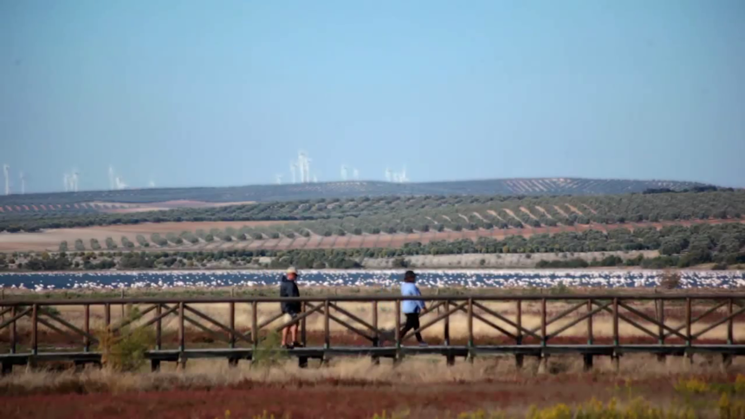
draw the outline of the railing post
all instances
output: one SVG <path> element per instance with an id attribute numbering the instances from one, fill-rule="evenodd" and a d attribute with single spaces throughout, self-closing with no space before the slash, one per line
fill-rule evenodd
<path id="1" fill-rule="evenodd" d="M 86 334 L 84 337 L 84 352 L 89 352 L 90 348 L 90 341 L 87 335 L 90 334 L 90 305 L 86 304 L 84 307 L 84 330 Z"/>
<path id="2" fill-rule="evenodd" d="M 516 323 L 517 327 L 516 334 L 516 345 L 522 345 L 523 336 L 522 333 L 522 300 L 518 298 L 516 301 Z M 519 370 L 523 367 L 524 363 L 524 354 L 516 354 L 515 357 L 516 366 Z"/>
<path id="3" fill-rule="evenodd" d="M 373 341 L 373 346 L 378 347 L 379 345 L 378 319 L 378 301 L 372 301 L 372 325 L 374 329 L 373 336 L 374 340 Z"/>
<path id="4" fill-rule="evenodd" d="M 542 298 L 541 301 L 541 344 L 544 348 L 547 344 L 547 305 L 546 298 Z"/>
<path id="5" fill-rule="evenodd" d="M 105 326 L 108 333 L 110 331 L 109 330 L 111 322 L 111 311 L 110 302 L 109 304 L 108 302 L 104 304 L 104 312 Z"/>
<path id="6" fill-rule="evenodd" d="M 38 317 L 38 304 L 32 304 L 32 329 L 31 344 L 32 354 L 35 355 L 38 353 L 38 321 L 37 323 Z"/>
<path id="7" fill-rule="evenodd" d="M 300 331 L 301 336 L 300 337 L 302 346 L 307 348 L 307 334 L 306 321 L 306 317 L 301 318 Z M 305 313 L 307 309 L 306 303 L 304 300 L 301 304 L 301 313 Z"/>
<path id="8" fill-rule="evenodd" d="M 469 297 L 468 302 L 468 338 L 469 358 L 470 356 L 470 351 L 474 344 L 473 339 L 473 299 Z"/>
<path id="9" fill-rule="evenodd" d="M 547 302 L 545 297 L 541 299 L 541 345 L 544 349 L 547 345 Z M 541 351 L 539 365 L 538 370 L 538 374 L 544 374 L 548 372 L 548 355 L 545 351 Z"/>
<path id="10" fill-rule="evenodd" d="M 588 344 L 589 345 L 593 345 L 594 341 L 593 322 L 593 316 L 588 314 L 592 312 L 593 308 L 592 303 L 592 299 L 587 300 L 587 307 L 588 313 L 587 322 Z"/>
<path id="11" fill-rule="evenodd" d="M 162 325 L 160 317 L 159 319 L 157 321 L 155 326 L 156 330 L 156 350 L 162 350 Z M 162 306 L 159 302 L 156 306 L 156 317 L 159 317 L 162 315 Z"/>
<path id="12" fill-rule="evenodd" d="M 658 323 L 659 321 L 658 329 L 658 333 L 659 337 L 658 340 L 660 345 L 664 345 L 665 341 L 664 323 L 665 321 L 664 304 L 664 300 L 662 297 L 659 301 L 659 310 Z"/>
<path id="13" fill-rule="evenodd" d="M 235 348 L 236 339 L 234 329 L 235 331 L 235 302 L 231 301 L 229 304 L 229 326 L 231 330 L 230 335 L 230 340 L 229 344 L 231 349 Z M 231 289 L 231 293 L 233 292 Z"/>
<path id="14" fill-rule="evenodd" d="M 445 346 L 449 346 L 450 344 L 450 315 L 448 315 L 444 318 L 443 331 L 444 340 L 443 342 Z M 450 308 L 450 302 L 446 300 L 444 309 L 446 313 Z"/>
<path id="15" fill-rule="evenodd" d="M 378 301 L 376 300 L 372 302 L 372 325 L 375 330 L 373 332 L 373 346 L 376 347 L 380 346 L 380 341 L 378 315 Z M 380 361 L 378 355 L 372 355 L 372 363 L 375 365 L 379 365 Z"/>
<path id="16" fill-rule="evenodd" d="M 394 301 L 395 305 L 395 323 L 394 332 L 395 336 L 396 358 L 397 361 L 400 357 L 401 342 L 400 329 L 400 323 L 401 309 L 400 304 L 401 306 L 400 300 L 397 299 Z"/>
<path id="17" fill-rule="evenodd" d="M 13 320 L 10 329 L 10 354 L 16 354 L 17 338 L 17 333 L 16 320 Z M 11 318 L 15 318 L 17 314 L 17 309 L 14 305 L 11 309 Z"/>
<path id="18" fill-rule="evenodd" d="M 522 300 L 518 299 L 516 302 L 516 325 L 517 323 L 516 338 L 517 336 L 516 343 L 517 345 L 521 345 L 523 340 L 522 329 Z"/>
<path id="19" fill-rule="evenodd" d="M 324 348 L 329 350 L 330 346 L 330 307 L 329 300 L 327 297 L 324 302 Z"/>
<path id="20" fill-rule="evenodd" d="M 183 352 L 185 349 L 185 325 L 184 310 L 185 306 L 183 302 L 179 302 L 179 307 L 178 311 L 179 313 L 178 328 L 179 352 Z"/>
<path id="21" fill-rule="evenodd" d="M 692 338 L 691 333 L 691 316 L 692 302 L 689 296 L 686 300 L 686 345 L 691 347 L 692 341 L 691 343 Z"/>
<path id="22" fill-rule="evenodd" d="M 618 299 L 617 297 L 613 299 L 613 338 L 614 346 L 619 346 L 619 310 Z"/>
<path id="23" fill-rule="evenodd" d="M 186 360 L 184 352 L 185 350 L 185 309 L 185 305 L 183 301 L 179 302 L 178 309 L 179 316 L 178 325 L 179 331 L 178 335 L 179 345 L 179 357 L 177 363 L 177 371 L 184 371 L 185 369 Z"/>
<path id="24" fill-rule="evenodd" d="M 728 319 L 727 334 L 727 341 L 728 345 L 730 345 L 734 344 L 733 324 L 734 320 L 731 316 L 733 315 L 733 300 L 731 297 L 728 301 L 728 316 L 730 316 L 729 321 Z"/>
<path id="25" fill-rule="evenodd" d="M 259 342 L 258 318 L 258 305 L 257 301 L 252 301 L 252 324 L 251 328 L 252 332 L 252 337 L 253 349 L 256 350 Z"/>

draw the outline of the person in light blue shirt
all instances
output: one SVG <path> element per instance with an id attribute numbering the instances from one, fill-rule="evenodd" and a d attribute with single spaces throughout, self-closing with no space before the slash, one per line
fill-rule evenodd
<path id="1" fill-rule="evenodd" d="M 423 300 L 402 300 L 402 310 L 406 317 L 406 322 L 404 327 L 400 332 L 400 339 L 403 339 L 406 334 L 411 330 L 418 330 L 420 327 L 419 317 L 420 313 L 426 310 L 426 306 Z M 401 296 L 421 296 L 421 292 L 415 284 L 416 280 L 416 274 L 412 271 L 407 271 L 404 276 L 404 281 L 401 287 Z M 418 331 L 415 335 L 420 346 L 427 346 L 419 332 Z"/>

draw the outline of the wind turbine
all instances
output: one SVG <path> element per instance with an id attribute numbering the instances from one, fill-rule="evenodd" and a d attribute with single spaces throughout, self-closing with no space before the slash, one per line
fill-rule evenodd
<path id="1" fill-rule="evenodd" d="M 114 169 L 112 165 L 110 165 L 108 169 L 108 176 L 109 180 L 110 190 L 115 190 L 117 185 L 116 182 L 116 177 Z"/>
<path id="2" fill-rule="evenodd" d="M 393 174 L 390 168 L 386 168 L 385 173 L 386 181 L 390 182 L 393 181 Z"/>
<path id="3" fill-rule="evenodd" d="M 276 184 L 281 185 L 282 183 L 282 174 L 277 174 L 276 177 Z"/>
<path id="4" fill-rule="evenodd" d="M 311 182 L 310 171 L 310 163 L 312 160 L 306 155 L 304 159 L 304 164 L 305 176 L 306 182 L 310 183 Z"/>
<path id="5" fill-rule="evenodd" d="M 122 190 L 126 188 L 127 186 L 123 179 L 119 176 L 116 176 L 115 179 L 115 185 L 117 190 Z"/>
<path id="6" fill-rule="evenodd" d="M 308 160 L 305 152 L 299 150 L 298 154 L 297 165 L 300 172 L 300 183 L 305 183 L 309 181 L 307 168 L 308 164 Z"/>
<path id="7" fill-rule="evenodd" d="M 4 174 L 5 178 L 5 195 L 10 195 L 11 190 L 10 187 L 10 167 L 8 164 L 4 164 L 3 167 Z"/>
<path id="8" fill-rule="evenodd" d="M 20 180 L 20 192 L 22 195 L 25 194 L 26 178 L 24 173 L 22 172 L 21 171 L 19 176 Z"/>
<path id="9" fill-rule="evenodd" d="M 290 170 L 293 184 L 296 183 L 296 163 L 291 161 L 290 164 Z"/>
<path id="10" fill-rule="evenodd" d="M 78 192 L 79 190 L 79 173 L 77 169 L 73 169 L 72 175 L 71 178 L 71 184 L 72 188 L 71 188 L 73 192 Z"/>
<path id="11" fill-rule="evenodd" d="M 348 169 L 346 165 L 342 165 L 341 168 L 341 175 L 342 181 L 346 181 L 348 176 Z"/>
<path id="12" fill-rule="evenodd" d="M 359 180 L 359 170 L 356 168 L 354 168 L 353 171 L 353 179 L 355 180 Z"/>

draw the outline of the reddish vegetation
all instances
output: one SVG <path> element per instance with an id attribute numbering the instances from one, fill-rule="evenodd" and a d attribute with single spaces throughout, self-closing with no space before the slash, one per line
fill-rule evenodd
<path id="1" fill-rule="evenodd" d="M 269 385 L 265 383 L 247 383 L 233 388 L 114 394 L 39 395 L 18 397 L 0 397 L 0 417 L 49 418 L 94 418 L 99 419 L 145 417 L 176 418 L 223 418 L 229 409 L 231 418 L 250 418 L 265 411 L 279 419 L 288 415 L 293 419 L 340 418 L 372 418 L 375 413 L 409 411 L 411 418 L 426 418 L 449 412 L 471 411 L 478 408 L 495 409 L 514 407 L 526 407 L 531 404 L 576 403 L 595 397 L 602 400 L 610 397 L 616 383 L 611 380 L 597 382 L 590 376 L 567 375 L 560 377 L 548 377 L 527 382 L 508 381 L 465 384 L 437 384 L 412 386 L 398 385 L 365 385 L 335 380 L 322 383 L 298 383 L 287 385 Z M 655 385 L 658 398 L 671 390 L 661 382 L 643 384 L 646 388 Z M 540 388 L 540 398 L 535 391 Z"/>

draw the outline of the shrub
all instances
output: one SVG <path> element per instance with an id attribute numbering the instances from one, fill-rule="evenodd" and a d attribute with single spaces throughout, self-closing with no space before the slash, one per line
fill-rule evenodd
<path id="1" fill-rule="evenodd" d="M 409 265 L 406 259 L 402 257 L 398 257 L 394 258 L 391 264 L 392 267 L 401 268 L 405 268 L 409 266 Z"/>
<path id="2" fill-rule="evenodd" d="M 168 240 L 164 238 L 158 233 L 155 233 L 151 234 L 151 241 L 155 244 L 161 247 L 164 247 L 168 245 Z"/>
<path id="3" fill-rule="evenodd" d="M 139 243 L 141 247 L 149 247 L 150 245 L 146 238 L 142 235 L 137 235 L 136 238 L 137 242 Z"/>
<path id="4" fill-rule="evenodd" d="M 76 239 L 75 244 L 75 250 L 78 251 L 84 251 L 86 250 L 83 242 L 82 239 Z"/>
<path id="5" fill-rule="evenodd" d="M 154 339 L 152 330 L 148 328 L 139 328 L 132 325 L 142 316 L 137 308 L 133 307 L 128 309 L 127 315 L 118 326 L 112 325 L 96 334 L 99 349 L 102 354 L 102 364 L 106 367 L 118 371 L 134 371 L 140 368 L 145 362 L 145 353 L 150 347 Z"/>
<path id="6" fill-rule="evenodd" d="M 134 243 L 129 240 L 128 238 L 123 236 L 121 239 L 122 244 L 125 248 L 130 249 L 134 248 L 135 247 Z"/>
<path id="7" fill-rule="evenodd" d="M 679 287 L 681 278 L 679 273 L 675 271 L 665 271 L 662 275 L 660 281 L 660 286 L 665 289 L 674 289 Z"/>
<path id="8" fill-rule="evenodd" d="M 109 237 L 107 237 L 105 241 L 106 243 L 107 249 L 112 250 L 116 249 L 118 247 L 114 241 L 113 238 Z"/>
<path id="9" fill-rule="evenodd" d="M 102 248 L 98 240 L 94 238 L 90 240 L 91 249 L 97 251 L 102 249 Z"/>
<path id="10" fill-rule="evenodd" d="M 67 241 L 62 241 L 59 246 L 59 252 L 67 252 L 68 250 L 68 245 Z"/>
<path id="11" fill-rule="evenodd" d="M 288 357 L 287 351 L 281 347 L 281 338 L 278 332 L 272 330 L 264 339 L 260 341 L 253 355 L 252 364 L 262 367 L 269 367 L 276 366 L 285 361 Z"/>

